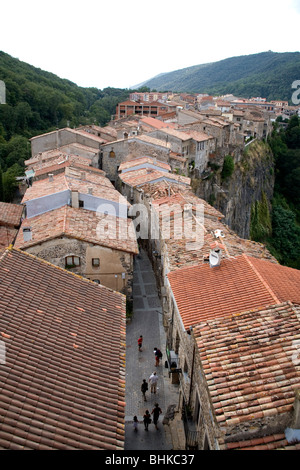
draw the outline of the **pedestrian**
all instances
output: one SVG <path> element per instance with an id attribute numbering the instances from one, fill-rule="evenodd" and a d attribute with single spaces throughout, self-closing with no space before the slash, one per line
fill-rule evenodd
<path id="1" fill-rule="evenodd" d="M 145 412 L 144 417 L 143 415 L 143 419 L 145 430 L 149 431 L 148 430 L 148 427 L 151 422 L 151 416 L 148 409 Z"/>
<path id="2" fill-rule="evenodd" d="M 143 341 L 143 337 L 141 334 L 140 337 L 138 339 L 138 348 L 140 352 L 142 349 L 141 350 Z"/>
<path id="3" fill-rule="evenodd" d="M 150 388 L 151 393 L 154 393 L 155 395 L 157 388 L 158 377 L 156 373 L 157 372 L 153 372 L 149 378 Z"/>
<path id="4" fill-rule="evenodd" d="M 161 408 L 159 407 L 158 403 L 155 403 L 155 405 L 151 413 L 152 415 L 153 413 L 153 422 L 155 426 L 155 427 L 158 431 L 157 423 L 158 425 L 159 416 L 162 412 Z"/>
<path id="5" fill-rule="evenodd" d="M 159 362 L 162 357 L 162 355 L 161 351 L 157 348 L 155 346 L 154 350 L 155 358 L 155 365 L 156 367 L 159 366 Z"/>
<path id="6" fill-rule="evenodd" d="M 137 416 L 134 416 L 133 421 L 134 432 L 137 432 L 138 430 L 138 421 Z"/>
<path id="7" fill-rule="evenodd" d="M 141 386 L 141 390 L 143 395 L 144 401 L 147 401 L 146 397 L 146 393 L 148 389 L 148 384 L 146 380 L 147 379 L 143 379 L 142 385 Z"/>

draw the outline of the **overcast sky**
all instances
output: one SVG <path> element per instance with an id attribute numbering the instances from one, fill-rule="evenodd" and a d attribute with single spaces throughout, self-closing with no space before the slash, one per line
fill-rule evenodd
<path id="1" fill-rule="evenodd" d="M 34 66 L 68 79 L 80 86 L 103 88 L 108 87 L 129 88 L 159 74 L 195 65 L 216 61 L 235 56 L 252 54 L 269 50 L 276 52 L 291 52 L 300 50 L 300 0 L 253 0 L 246 2 L 239 0 L 153 0 L 149 2 L 134 0 L 91 0 L 87 1 L 69 0 L 53 0 L 48 2 L 40 0 L 13 0 L 0 3 L 0 50 Z"/>

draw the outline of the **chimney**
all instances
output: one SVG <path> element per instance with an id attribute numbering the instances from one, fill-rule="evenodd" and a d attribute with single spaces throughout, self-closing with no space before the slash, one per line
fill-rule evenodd
<path id="1" fill-rule="evenodd" d="M 211 250 L 209 255 L 209 259 L 210 267 L 216 267 L 220 266 L 222 257 L 222 247 L 224 250 L 224 245 L 220 244 L 217 242 L 214 243 L 210 245 Z"/>
<path id="2" fill-rule="evenodd" d="M 49 182 L 53 182 L 53 176 L 55 176 L 51 173 L 48 174 L 49 180 Z"/>
<path id="3" fill-rule="evenodd" d="M 24 242 L 26 242 L 32 240 L 32 232 L 30 227 L 24 227 L 23 230 L 23 238 Z"/>
<path id="4" fill-rule="evenodd" d="M 91 195 L 93 194 L 93 189 L 94 188 L 90 187 L 88 189 L 88 194 L 92 194 Z"/>
<path id="5" fill-rule="evenodd" d="M 75 208 L 79 208 L 79 194 L 77 190 L 72 190 L 71 193 L 71 207 Z"/>

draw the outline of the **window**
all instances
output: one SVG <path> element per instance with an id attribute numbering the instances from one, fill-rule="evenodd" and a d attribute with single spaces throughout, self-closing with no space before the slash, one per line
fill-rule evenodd
<path id="1" fill-rule="evenodd" d="M 97 284 L 100 284 L 100 280 L 96 279 L 94 279 L 93 282 Z"/>
<path id="2" fill-rule="evenodd" d="M 112 149 L 109 153 L 109 157 L 112 158 L 116 157 L 115 156 L 115 153 Z"/>
<path id="3" fill-rule="evenodd" d="M 79 201 L 79 208 L 83 208 L 84 206 L 84 201 L 80 200 Z"/>
<path id="4" fill-rule="evenodd" d="M 100 259 L 98 258 L 92 258 L 92 266 L 95 267 L 99 267 L 100 265 Z"/>
<path id="5" fill-rule="evenodd" d="M 71 268 L 75 267 L 80 266 L 80 258 L 77 256 L 73 256 L 73 255 L 71 256 L 67 256 L 65 259 L 65 267 L 67 268 Z"/>

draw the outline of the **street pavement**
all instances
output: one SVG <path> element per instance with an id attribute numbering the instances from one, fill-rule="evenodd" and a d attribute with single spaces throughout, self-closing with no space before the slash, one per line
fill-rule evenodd
<path id="1" fill-rule="evenodd" d="M 133 318 L 127 325 L 126 336 L 126 392 L 125 425 L 125 450 L 173 450 L 173 445 L 169 426 L 163 425 L 163 420 L 171 404 L 177 407 L 179 394 L 178 385 L 171 383 L 168 370 L 165 366 L 166 354 L 165 343 L 166 339 L 162 321 L 162 308 L 157 290 L 155 276 L 149 259 L 145 251 L 141 249 L 139 255 L 135 258 L 134 267 L 133 294 Z M 144 431 L 143 416 L 147 408 L 151 412 L 156 402 L 163 412 L 160 416 L 157 431 L 152 421 L 148 431 Z M 141 386 L 143 379 L 149 380 L 149 376 L 155 371 L 159 375 L 157 394 L 150 393 L 150 386 L 146 394 L 147 402 L 144 401 L 141 390 Z M 160 366 L 155 367 L 154 347 L 159 348 L 163 354 Z M 144 336 L 142 351 L 139 351 L 137 341 L 140 335 Z M 136 414 L 139 422 L 137 433 L 133 427 L 133 418 Z"/>

